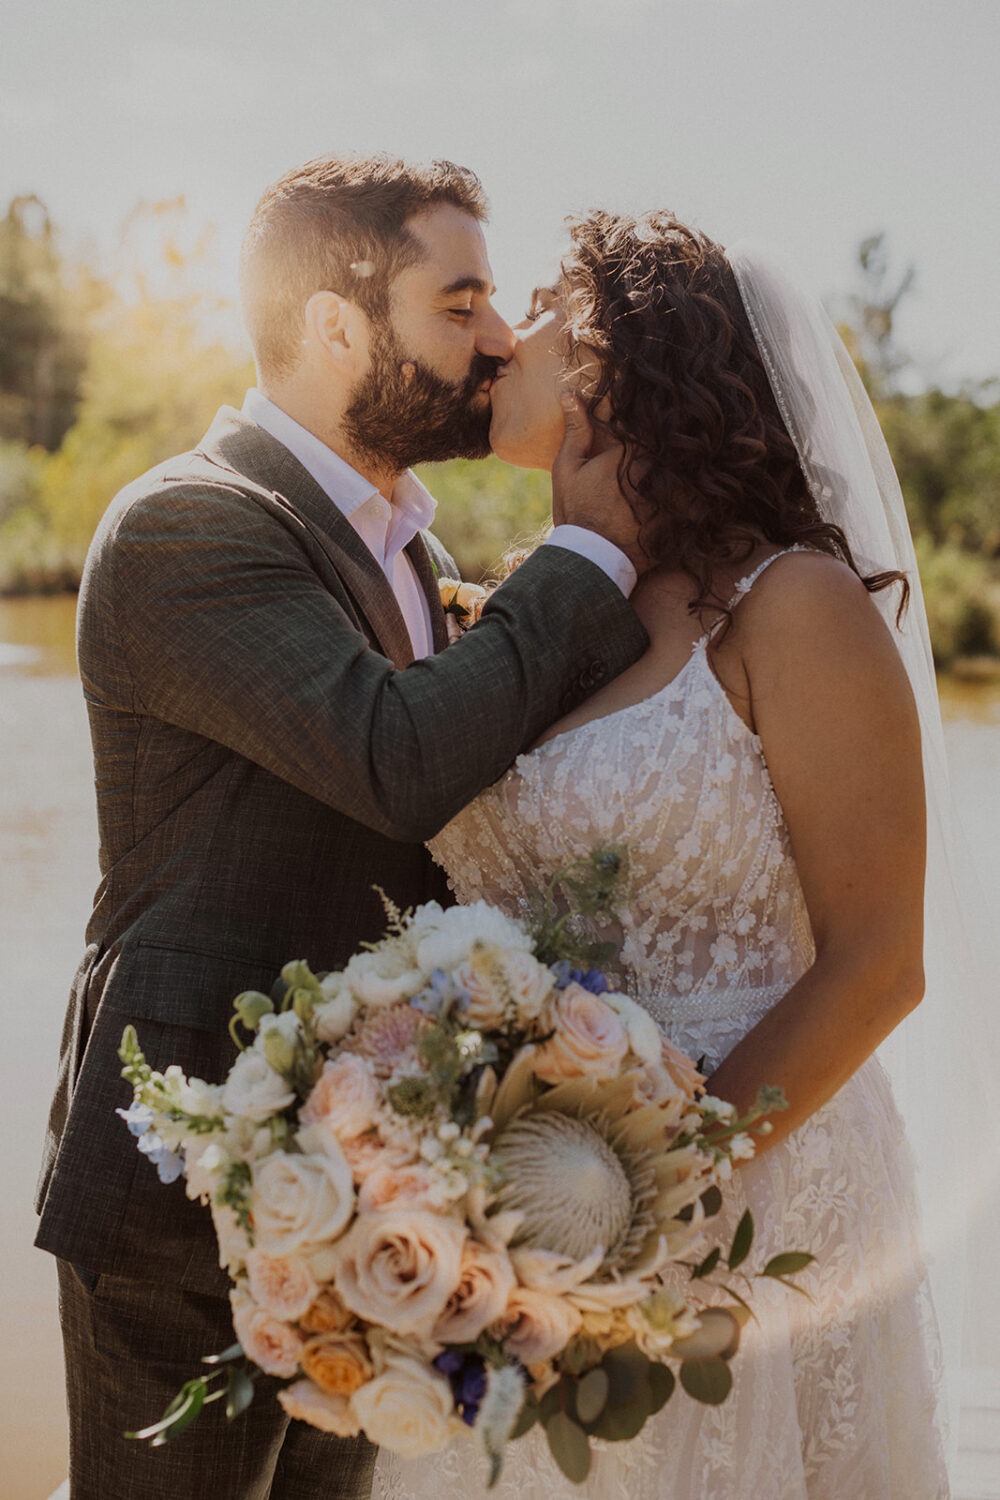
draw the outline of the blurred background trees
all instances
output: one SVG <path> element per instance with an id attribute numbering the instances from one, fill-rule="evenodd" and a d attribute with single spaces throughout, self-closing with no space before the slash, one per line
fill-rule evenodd
<path id="1" fill-rule="evenodd" d="M 192 227 L 182 201 L 138 206 L 123 227 L 116 265 L 103 273 L 65 254 L 44 205 L 31 195 L 12 200 L 0 225 L 0 592 L 49 591 L 76 587 L 92 532 L 109 499 L 129 479 L 198 441 L 220 403 L 239 404 L 254 373 L 236 335 L 232 310 L 212 291 L 211 236 Z M 992 381 L 947 391 L 922 375 L 898 340 L 898 311 L 919 289 L 914 267 L 895 267 L 884 236 L 875 234 L 858 245 L 854 286 L 841 307 L 840 326 L 872 396 L 903 485 L 920 560 L 937 660 L 944 667 L 969 658 L 1000 658 L 1000 383 Z M 440 502 L 436 528 L 469 578 L 489 572 L 510 544 L 532 539 L 547 521 L 548 476 L 509 468 L 492 460 L 429 466 L 422 475 Z"/>

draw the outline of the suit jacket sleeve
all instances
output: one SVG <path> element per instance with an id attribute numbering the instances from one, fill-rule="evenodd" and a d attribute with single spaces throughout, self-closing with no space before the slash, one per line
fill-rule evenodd
<path id="1" fill-rule="evenodd" d="M 370 645 L 292 531 L 236 490 L 186 485 L 141 495 L 110 518 L 99 538 L 87 583 L 89 617 L 99 619 L 103 640 L 114 643 L 115 672 L 105 671 L 101 651 L 80 648 L 81 670 L 87 694 L 107 706 L 158 718 L 222 744 L 302 790 L 391 838 L 416 841 L 428 838 L 531 744 L 548 724 L 642 654 L 648 638 L 619 590 L 593 565 L 561 548 L 540 548 L 495 594 L 478 625 L 447 650 L 401 671 Z"/>

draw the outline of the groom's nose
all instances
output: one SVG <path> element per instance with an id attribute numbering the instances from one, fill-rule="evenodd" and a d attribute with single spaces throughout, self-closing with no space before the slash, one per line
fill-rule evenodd
<path id="1" fill-rule="evenodd" d="M 516 343 L 513 331 L 495 308 L 489 305 L 477 328 L 476 345 L 477 353 L 505 363 L 512 357 Z"/>

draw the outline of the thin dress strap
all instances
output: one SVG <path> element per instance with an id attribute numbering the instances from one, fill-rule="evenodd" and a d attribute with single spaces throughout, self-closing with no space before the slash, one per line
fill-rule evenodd
<path id="1" fill-rule="evenodd" d="M 731 612 L 753 586 L 759 577 L 778 559 L 793 552 L 812 550 L 803 544 L 795 544 L 764 559 L 753 571 L 738 582 L 726 606 L 727 610 Z M 702 639 L 711 640 L 728 616 L 722 613 L 712 624 Z"/>

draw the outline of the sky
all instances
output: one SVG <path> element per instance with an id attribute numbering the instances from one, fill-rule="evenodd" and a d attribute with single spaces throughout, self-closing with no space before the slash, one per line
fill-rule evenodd
<path id="1" fill-rule="evenodd" d="M 125 214 L 139 201 L 184 197 L 194 222 L 215 225 L 213 275 L 222 291 L 233 292 L 239 238 L 262 188 L 289 168 L 318 154 L 385 151 L 415 159 L 445 156 L 476 168 L 492 201 L 490 247 L 501 312 L 519 318 L 531 287 L 554 263 L 565 213 L 597 205 L 625 211 L 664 206 L 726 243 L 748 236 L 775 247 L 813 290 L 832 302 L 855 288 L 855 250 L 861 238 L 883 230 L 900 273 L 912 262 L 918 280 L 899 317 L 898 334 L 927 379 L 948 383 L 1000 375 L 1000 88 L 1000 6 L 992 0 L 520 0 L 51 0 L 5 0 L 0 65 L 0 208 L 16 193 L 38 193 L 70 248 L 87 244 L 108 255 Z"/>

